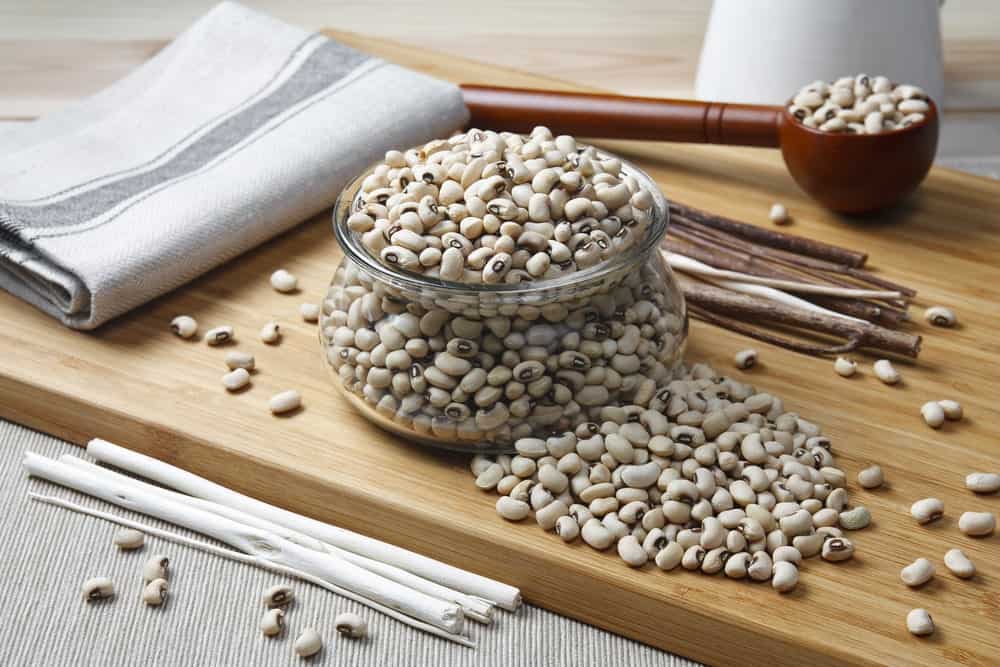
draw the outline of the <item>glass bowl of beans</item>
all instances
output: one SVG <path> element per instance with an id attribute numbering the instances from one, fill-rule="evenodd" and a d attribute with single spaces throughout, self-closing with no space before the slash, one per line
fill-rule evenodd
<path id="1" fill-rule="evenodd" d="M 344 254 L 323 301 L 320 334 L 323 356 L 336 385 L 354 406 L 379 426 L 408 439 L 449 449 L 476 452 L 509 452 L 522 437 L 545 437 L 601 421 L 602 408 L 632 404 L 664 410 L 670 393 L 665 388 L 679 369 L 688 330 L 684 299 L 658 248 L 668 228 L 668 203 L 651 178 L 635 166 L 611 154 L 537 127 L 530 136 L 474 130 L 403 152 L 393 151 L 343 190 L 333 210 L 334 232 Z"/>

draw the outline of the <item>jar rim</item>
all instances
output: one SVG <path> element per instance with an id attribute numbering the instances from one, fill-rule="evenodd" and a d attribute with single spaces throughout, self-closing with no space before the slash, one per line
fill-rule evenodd
<path id="1" fill-rule="evenodd" d="M 668 201 L 656 182 L 642 169 L 612 153 L 594 147 L 599 157 L 603 159 L 615 158 L 622 161 L 621 173 L 635 177 L 652 196 L 654 212 L 644 238 L 610 260 L 600 262 L 588 268 L 547 280 L 492 284 L 451 281 L 406 271 L 392 269 L 381 262 L 363 246 L 360 234 L 349 229 L 347 223 L 354 201 L 360 192 L 363 181 L 381 161 L 375 163 L 365 170 L 341 191 L 333 207 L 332 220 L 335 237 L 346 257 L 363 267 L 365 271 L 380 280 L 402 288 L 415 290 L 430 289 L 444 293 L 488 293 L 507 298 L 535 294 L 541 291 L 557 290 L 584 282 L 596 281 L 642 261 L 659 245 L 667 231 L 670 215 Z M 590 146 L 579 144 L 581 150 Z"/>

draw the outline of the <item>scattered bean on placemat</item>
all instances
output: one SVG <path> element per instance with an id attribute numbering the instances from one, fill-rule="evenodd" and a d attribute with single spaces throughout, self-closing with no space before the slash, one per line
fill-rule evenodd
<path id="1" fill-rule="evenodd" d="M 145 604 L 149 606 L 160 606 L 165 602 L 167 595 L 168 587 L 168 583 L 165 579 L 157 578 L 147 583 L 142 592 L 142 599 Z"/>
<path id="2" fill-rule="evenodd" d="M 121 529 L 114 535 L 114 544 L 123 551 L 140 549 L 144 544 L 145 536 L 141 531 L 133 529 Z"/>
<path id="3" fill-rule="evenodd" d="M 110 597 L 114 595 L 114 586 L 110 578 L 104 577 L 95 577 L 85 581 L 82 587 L 83 596 L 86 601 L 90 602 Z"/>
<path id="4" fill-rule="evenodd" d="M 146 561 L 143 567 L 143 581 L 148 583 L 157 579 L 168 579 L 168 574 L 169 560 L 167 556 L 160 554 L 153 556 Z"/>
<path id="5" fill-rule="evenodd" d="M 281 634 L 284 629 L 285 625 L 284 619 L 285 615 L 285 611 L 280 608 L 274 608 L 266 611 L 262 618 L 259 626 L 262 633 L 268 637 L 273 637 Z"/>
<path id="6" fill-rule="evenodd" d="M 316 654 L 322 649 L 323 645 L 322 639 L 317 631 L 313 627 L 308 627 L 303 630 L 295 641 L 293 647 L 295 653 L 301 657 L 309 657 Z"/>
<path id="7" fill-rule="evenodd" d="M 345 612 L 339 614 L 335 617 L 334 624 L 337 632 L 346 637 L 357 639 L 365 637 L 367 633 L 367 625 L 362 617 L 354 613 Z"/>
<path id="8" fill-rule="evenodd" d="M 275 585 L 265 590 L 263 594 L 263 601 L 266 607 L 271 608 L 287 606 L 294 600 L 294 591 L 290 587 L 282 585 Z"/>

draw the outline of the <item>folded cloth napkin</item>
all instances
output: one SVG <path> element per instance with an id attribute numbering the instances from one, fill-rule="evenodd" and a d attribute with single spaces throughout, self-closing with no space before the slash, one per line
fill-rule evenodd
<path id="1" fill-rule="evenodd" d="M 310 34 L 228 1 L 216 7 L 147 63 L 109 88 L 72 107 L 0 135 L 0 286 L 74 327 L 88 330 L 184 283 L 272 237 L 331 205 L 344 185 L 391 147 L 408 147 L 451 132 L 466 122 L 467 114 L 457 87 L 369 56 L 318 34 Z"/>

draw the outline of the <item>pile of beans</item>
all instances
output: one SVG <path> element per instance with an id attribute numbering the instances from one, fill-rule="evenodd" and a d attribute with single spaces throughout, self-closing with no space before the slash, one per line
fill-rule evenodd
<path id="1" fill-rule="evenodd" d="M 467 283 L 508 283 L 551 278 L 588 268 L 624 251 L 641 238 L 652 219 L 653 197 L 634 177 L 623 173 L 621 159 L 599 154 L 593 147 L 579 147 L 573 136 L 555 136 L 546 128 L 537 126 L 530 136 L 474 130 L 403 152 L 392 150 L 363 182 L 356 209 L 347 222 L 351 230 L 362 235 L 364 247 L 385 264 L 432 277 Z"/>
<path id="2" fill-rule="evenodd" d="M 803 87 L 794 98 L 788 109 L 789 114 L 807 126 L 827 132 L 841 132 L 859 134 L 877 134 L 905 128 L 923 121 L 929 109 L 926 92 L 914 85 L 894 85 L 884 76 L 870 77 L 864 73 L 840 78 L 831 83 L 818 80 Z"/>
<path id="3" fill-rule="evenodd" d="M 867 508 L 850 506 L 844 472 L 836 467 L 830 443 L 817 425 L 785 409 L 781 399 L 719 374 L 708 365 L 696 364 L 681 377 L 659 386 L 655 400 L 643 405 L 607 403 L 596 411 L 600 418 L 546 438 L 523 438 L 515 442 L 516 456 L 474 457 L 471 466 L 478 488 L 500 493 L 496 511 L 506 520 L 521 521 L 533 513 L 537 524 L 570 542 L 578 538 L 599 551 L 616 546 L 620 558 L 635 568 L 652 561 L 663 570 L 678 568 L 770 582 L 783 593 L 796 587 L 801 560 L 819 555 L 826 561 L 842 561 L 852 557 L 854 546 L 844 531 L 865 528 L 871 519 Z"/>

